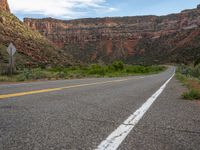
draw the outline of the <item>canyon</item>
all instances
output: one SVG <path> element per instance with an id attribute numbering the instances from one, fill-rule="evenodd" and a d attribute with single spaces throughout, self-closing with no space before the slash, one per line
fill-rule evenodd
<path id="1" fill-rule="evenodd" d="M 50 65 L 67 66 L 75 64 L 86 64 L 95 63 L 106 64 L 120 59 L 126 63 L 133 64 L 149 65 L 156 64 L 179 63 L 189 64 L 200 58 L 200 5 L 193 9 L 184 10 L 180 13 L 163 16 L 151 16 L 115 17 L 78 19 L 72 20 L 62 20 L 51 18 L 38 19 L 36 18 L 24 18 L 24 22 L 20 21 L 17 17 L 11 14 L 7 0 L 0 0 L 0 64 L 7 64 L 8 60 L 6 49 L 10 42 L 14 43 L 17 48 L 16 61 L 19 65 L 31 67 L 32 66 L 41 66 L 45 67 Z"/>
<path id="2" fill-rule="evenodd" d="M 164 16 L 146 16 L 124 17 L 91 18 L 71 20 L 61 20 L 50 18 L 39 19 L 27 18 L 24 19 L 24 23 L 33 30 L 39 32 L 49 40 L 57 47 L 64 50 L 67 53 L 72 55 L 74 59 L 85 63 L 89 63 L 93 62 L 98 63 L 109 63 L 116 60 L 122 60 L 125 62 L 133 64 L 145 64 L 168 63 L 190 63 L 199 57 L 200 49 L 199 50 L 200 44 L 199 40 L 200 38 L 200 4 L 194 9 L 188 9 L 176 14 L 172 14 Z"/>

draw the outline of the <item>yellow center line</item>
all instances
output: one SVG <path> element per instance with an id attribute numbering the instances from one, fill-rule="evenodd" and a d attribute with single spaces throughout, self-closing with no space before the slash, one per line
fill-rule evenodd
<path id="1" fill-rule="evenodd" d="M 45 89 L 40 90 L 36 90 L 24 92 L 14 93 L 10 94 L 6 94 L 0 95 L 0 99 L 4 99 L 9 98 L 22 96 L 29 95 L 37 94 L 41 93 L 45 93 L 49 92 L 58 91 L 66 89 L 75 88 L 87 86 L 98 85 L 109 83 L 114 83 L 126 81 L 131 79 L 123 79 L 121 80 L 115 80 L 102 82 L 98 82 L 86 84 L 82 84 L 69 86 L 57 88 Z"/>

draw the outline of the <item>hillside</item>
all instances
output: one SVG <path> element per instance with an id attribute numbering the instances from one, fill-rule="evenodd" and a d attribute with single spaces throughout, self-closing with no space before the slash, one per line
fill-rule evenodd
<path id="1" fill-rule="evenodd" d="M 172 14 L 165 16 L 146 16 L 126 17 L 104 18 L 93 18 L 64 21 L 51 18 L 37 19 L 25 18 L 24 20 L 25 24 L 33 29 L 38 31 L 45 36 L 57 46 L 63 49 L 68 53 L 72 54 L 75 58 L 84 62 L 110 62 L 114 60 L 123 60 L 130 63 L 142 64 L 180 62 L 187 63 L 191 62 L 198 56 L 195 54 L 200 52 L 199 48 L 200 46 L 199 38 L 200 22 L 200 5 L 195 9 L 185 10 L 177 14 Z"/>
<path id="2" fill-rule="evenodd" d="M 4 5 L 2 4 L 7 4 L 2 2 L 6 2 L 8 1 L 1 0 L 0 11 L 0 64 L 3 65 L 8 62 L 8 55 L 6 51 L 6 47 L 8 46 L 10 42 L 14 43 L 15 44 L 17 49 L 17 53 L 15 57 L 17 66 L 25 66 L 29 67 L 34 66 L 58 65 L 70 65 L 72 64 L 72 60 L 70 56 L 69 56 L 58 48 L 57 48 L 49 41 L 39 33 L 30 29 L 22 22 L 16 17 L 12 14 L 10 13 L 8 5 Z"/>

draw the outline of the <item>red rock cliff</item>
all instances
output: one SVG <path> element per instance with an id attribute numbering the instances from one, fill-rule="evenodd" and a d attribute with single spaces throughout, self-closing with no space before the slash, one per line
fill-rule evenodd
<path id="1" fill-rule="evenodd" d="M 117 59 L 121 59 L 132 63 L 137 62 L 146 62 L 150 60 L 156 62 L 171 61 L 172 57 L 174 62 L 178 59 L 170 56 L 176 47 L 180 47 L 192 39 L 185 40 L 190 33 L 199 30 L 200 22 L 200 11 L 199 7 L 196 9 L 182 11 L 181 13 L 158 17 L 158 16 L 119 17 L 113 18 L 80 19 L 79 20 L 63 21 L 50 18 L 42 19 L 35 19 L 25 18 L 24 21 L 28 26 L 44 35 L 56 45 L 70 53 L 76 58 L 86 62 L 99 61 L 109 62 Z M 171 57 L 169 61 L 168 56 Z"/>
<path id="2" fill-rule="evenodd" d="M 0 0 L 0 11 L 3 11 L 10 12 L 10 10 L 7 0 Z"/>

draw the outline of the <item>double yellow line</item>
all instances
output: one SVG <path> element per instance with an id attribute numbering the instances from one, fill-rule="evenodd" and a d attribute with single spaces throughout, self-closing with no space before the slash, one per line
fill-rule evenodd
<path id="1" fill-rule="evenodd" d="M 66 89 L 75 88 L 87 86 L 98 85 L 110 83 L 114 83 L 126 81 L 131 79 L 122 79 L 120 80 L 115 80 L 102 82 L 98 82 L 86 84 L 82 84 L 69 86 L 57 88 L 53 88 L 47 89 L 38 90 L 23 92 L 8 94 L 6 94 L 0 95 L 0 99 L 4 99 L 9 98 L 22 96 L 29 95 L 44 93 L 50 92 L 63 90 Z"/>

